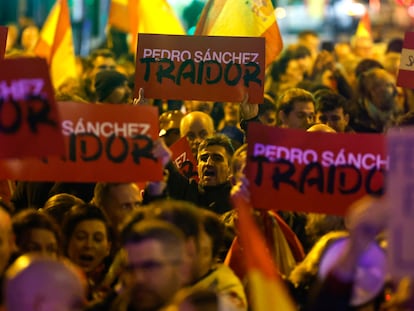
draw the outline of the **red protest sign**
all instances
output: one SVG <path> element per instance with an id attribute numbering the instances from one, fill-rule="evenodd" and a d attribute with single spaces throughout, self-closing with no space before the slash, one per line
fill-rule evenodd
<path id="1" fill-rule="evenodd" d="M 54 98 L 54 94 L 49 75 L 49 71 L 45 60 L 38 58 L 22 58 L 20 59 L 6 59 L 0 62 L 0 158 L 11 157 L 37 156 L 60 155 L 64 155 L 64 144 L 60 124 L 60 120 Z"/>
<path id="2" fill-rule="evenodd" d="M 401 54 L 400 67 L 398 72 L 397 83 L 398 86 L 409 88 L 414 88 L 414 32 L 406 32 L 403 44 L 403 48 Z"/>
<path id="3" fill-rule="evenodd" d="M 85 182 L 103 181 L 112 182 L 130 182 L 157 181 L 162 180 L 162 166 L 152 155 L 153 140 L 158 137 L 158 112 L 155 107 L 144 106 L 74 103 L 70 102 L 58 102 L 59 110 L 62 117 L 62 134 L 65 139 L 66 151 L 65 156 L 60 158 L 27 159 L 21 160 L 0 161 L 0 178 L 34 181 L 62 181 Z"/>
<path id="4" fill-rule="evenodd" d="M 265 40 L 261 37 L 230 37 L 139 34 L 138 41 L 135 82 L 136 88 L 134 96 L 138 97 L 138 88 L 144 88 L 146 97 L 151 98 L 180 100 L 185 99 L 215 101 L 241 102 L 246 92 L 248 92 L 250 103 L 263 103 L 265 60 Z"/>
<path id="5" fill-rule="evenodd" d="M 173 161 L 181 173 L 185 176 L 190 179 L 190 178 L 198 180 L 197 162 L 193 155 L 190 147 L 186 138 L 187 137 L 182 137 L 169 148 L 172 152 L 172 157 Z"/>
<path id="6" fill-rule="evenodd" d="M 6 50 L 6 45 L 8 32 L 8 28 L 4 26 L 0 26 L 0 60 L 4 58 Z"/>
<path id="7" fill-rule="evenodd" d="M 343 215 L 351 203 L 366 194 L 379 194 L 383 192 L 383 185 L 384 173 L 388 166 L 388 158 L 385 153 L 385 140 L 382 134 L 355 134 L 311 132 L 270 127 L 251 123 L 248 130 L 248 158 L 246 170 L 249 179 L 253 206 L 258 208 L 322 213 Z"/>

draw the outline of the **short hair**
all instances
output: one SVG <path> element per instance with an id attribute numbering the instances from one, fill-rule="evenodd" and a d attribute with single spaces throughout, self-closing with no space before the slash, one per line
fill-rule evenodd
<path id="1" fill-rule="evenodd" d="M 366 58 L 368 59 L 362 59 L 357 65 L 355 69 L 355 77 L 358 78 L 363 74 L 368 71 L 374 68 L 379 68 L 384 69 L 384 66 L 378 61 L 374 59 L 370 59 Z"/>
<path id="2" fill-rule="evenodd" d="M 279 111 L 283 111 L 287 116 L 294 108 L 294 104 L 297 102 L 311 102 L 315 105 L 315 100 L 313 96 L 310 92 L 300 88 L 290 88 L 282 94 L 279 98 L 277 106 L 278 110 Z"/>
<path id="3" fill-rule="evenodd" d="M 160 242 L 163 246 L 163 248 L 169 252 L 176 252 L 177 248 L 183 247 L 186 239 L 182 231 L 174 225 L 166 221 L 161 220 L 157 219 L 145 219 L 137 223 L 126 232 L 122 233 L 122 245 L 135 244 L 141 243 L 148 240 L 156 240 Z"/>
<path id="4" fill-rule="evenodd" d="M 199 152 L 204 149 L 210 146 L 220 146 L 224 147 L 224 148 L 230 157 L 232 157 L 234 153 L 234 149 L 230 139 L 229 138 L 229 137 L 223 134 L 215 134 L 214 136 L 208 137 L 201 142 L 198 149 Z"/>
<path id="5" fill-rule="evenodd" d="M 33 209 L 26 209 L 14 215 L 12 219 L 12 223 L 13 231 L 15 235 L 16 239 L 16 245 L 22 250 L 24 240 L 29 230 L 36 229 L 44 229 L 52 232 L 56 239 L 58 245 L 60 245 L 61 239 L 61 233 L 59 228 L 57 224 L 53 218 L 47 214 L 38 211 Z"/>
<path id="6" fill-rule="evenodd" d="M 95 185 L 94 190 L 94 194 L 93 196 L 92 203 L 101 208 L 104 208 L 106 204 L 105 205 L 107 199 L 111 196 L 111 189 L 118 186 L 122 185 L 126 185 L 135 184 L 132 182 L 97 182 Z"/>
<path id="7" fill-rule="evenodd" d="M 63 227 L 62 231 L 64 236 L 64 249 L 66 253 L 68 244 L 68 243 L 76 227 L 80 222 L 84 221 L 93 220 L 97 220 L 102 221 L 105 225 L 107 232 L 107 237 L 109 241 L 113 241 L 114 233 L 107 216 L 104 211 L 97 206 L 93 204 L 87 203 L 74 205 L 66 214 L 63 223 Z"/>
<path id="8" fill-rule="evenodd" d="M 60 193 L 55 195 L 54 195 L 48 199 L 42 209 L 45 213 L 53 217 L 57 223 L 61 225 L 63 221 L 65 215 L 74 205 L 86 203 L 81 199 L 74 195 L 66 193 Z"/>
<path id="9" fill-rule="evenodd" d="M 307 29 L 308 30 L 303 30 L 298 33 L 297 37 L 300 39 L 302 39 L 308 36 L 319 37 L 318 33 L 315 31 Z"/>
<path id="10" fill-rule="evenodd" d="M 314 95 L 316 102 L 316 111 L 325 112 L 332 111 L 339 108 L 342 108 L 345 114 L 347 111 L 346 107 L 347 105 L 347 100 L 341 95 L 329 90 L 319 90 L 321 91 L 317 91 Z"/>
<path id="11" fill-rule="evenodd" d="M 115 186 L 120 184 L 119 183 L 101 182 L 97 182 L 95 185 L 94 190 L 93 203 L 102 208 L 104 204 L 104 202 L 110 195 L 110 189 Z"/>
<path id="12" fill-rule="evenodd" d="M 166 199 L 168 200 L 158 201 L 153 203 L 152 206 L 154 213 L 152 214 L 155 218 L 172 223 L 182 230 L 186 238 L 194 237 L 198 242 L 200 233 L 201 217 L 199 207 L 192 203 L 185 201 L 180 200 Z"/>
<path id="13" fill-rule="evenodd" d="M 94 61 L 99 57 L 110 58 L 116 59 L 116 57 L 113 51 L 109 49 L 101 48 L 103 49 L 97 49 L 92 51 L 89 56 L 85 59 L 84 66 L 85 72 L 86 70 L 90 70 L 92 69 L 94 65 Z"/>

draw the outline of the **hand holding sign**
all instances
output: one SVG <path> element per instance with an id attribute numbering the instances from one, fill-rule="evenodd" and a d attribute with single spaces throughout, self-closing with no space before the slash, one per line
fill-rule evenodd
<path id="1" fill-rule="evenodd" d="M 148 104 L 148 103 L 144 96 L 144 90 L 143 88 L 139 88 L 138 95 L 138 97 L 133 99 L 133 104 L 135 105 L 139 105 Z"/>
<path id="2" fill-rule="evenodd" d="M 258 115 L 259 109 L 259 108 L 258 104 L 253 104 L 248 102 L 248 94 L 247 92 L 244 96 L 243 100 L 240 104 L 240 114 L 242 119 L 247 120 L 252 119 Z"/>

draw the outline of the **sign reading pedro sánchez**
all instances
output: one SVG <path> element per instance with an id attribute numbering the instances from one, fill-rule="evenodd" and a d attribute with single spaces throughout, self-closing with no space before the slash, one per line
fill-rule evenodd
<path id="1" fill-rule="evenodd" d="M 248 130 L 248 146 L 247 175 L 249 179 L 253 206 L 257 208 L 298 211 L 344 215 L 349 205 L 366 194 L 379 195 L 384 192 L 384 174 L 389 168 L 389 160 L 385 150 L 385 136 L 381 134 L 360 134 L 307 132 L 298 130 L 277 128 L 251 123 Z"/>
<path id="2" fill-rule="evenodd" d="M 138 34 L 138 41 L 136 67 L 135 92 L 137 98 L 139 88 L 144 88 L 145 97 L 151 98 L 180 100 L 184 99 L 218 101 L 241 102 L 247 91 L 250 103 L 263 103 L 265 60 L 265 39 L 260 37 L 235 37 L 201 36 L 160 35 L 150 34 Z"/>
<path id="3" fill-rule="evenodd" d="M 162 166 L 152 154 L 153 141 L 158 138 L 159 129 L 158 124 L 158 112 L 155 107 L 143 105 L 137 106 L 128 105 L 90 104 L 71 102 L 57 102 L 61 119 L 61 136 L 64 140 L 66 153 L 61 157 L 50 157 L 18 159 L 0 161 L 0 178 L 17 180 L 42 181 L 92 182 L 96 181 L 117 182 L 133 182 L 158 181 L 163 179 Z"/>

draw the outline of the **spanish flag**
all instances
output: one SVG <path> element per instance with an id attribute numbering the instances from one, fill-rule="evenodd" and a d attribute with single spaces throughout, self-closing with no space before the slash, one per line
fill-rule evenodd
<path id="1" fill-rule="evenodd" d="M 277 24 L 273 7 L 270 0 L 257 1 L 251 0 L 209 0 L 206 4 L 203 10 L 195 31 L 195 35 L 232 36 L 264 37 L 266 41 L 266 66 L 270 64 L 276 58 L 283 48 L 283 41 Z"/>
<path id="2" fill-rule="evenodd" d="M 42 28 L 39 40 L 34 51 L 37 56 L 45 58 L 48 61 L 50 70 L 51 77 L 53 84 L 56 89 L 64 83 L 68 78 L 77 78 L 76 67 L 76 63 L 70 19 L 70 14 L 67 0 L 58 0 L 50 12 Z"/>
<path id="3" fill-rule="evenodd" d="M 245 199 L 239 196 L 232 196 L 232 202 L 235 208 L 237 208 L 239 218 L 238 225 L 238 231 L 242 246 L 244 249 L 247 272 L 249 299 L 252 311 L 262 311 L 275 310 L 292 311 L 296 310 L 294 303 L 289 294 L 287 289 L 282 282 L 277 272 L 276 267 L 272 260 L 270 255 L 267 251 L 266 243 L 255 223 L 251 215 L 252 209 Z"/>
<path id="4" fill-rule="evenodd" d="M 112 0 L 111 2 L 109 14 L 108 25 L 117 29 L 120 31 L 128 33 L 132 35 L 131 50 L 135 52 L 137 41 L 137 34 L 140 33 L 163 34 L 185 35 L 185 30 L 180 21 L 166 0 Z"/>
<path id="5" fill-rule="evenodd" d="M 355 35 L 357 37 L 367 37 L 372 38 L 371 25 L 371 23 L 368 11 L 365 11 L 367 12 L 363 15 L 358 24 Z"/>

